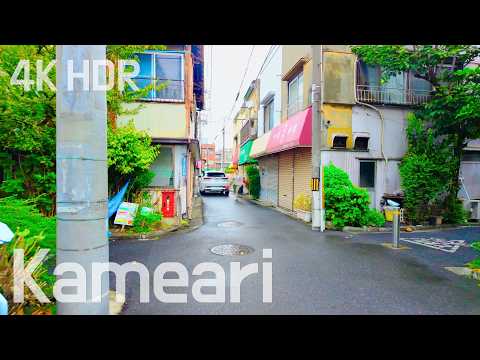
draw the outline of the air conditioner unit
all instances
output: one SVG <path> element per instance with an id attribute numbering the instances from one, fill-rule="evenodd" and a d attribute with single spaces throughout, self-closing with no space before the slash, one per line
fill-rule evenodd
<path id="1" fill-rule="evenodd" d="M 472 200 L 470 201 L 471 207 L 471 219 L 478 220 L 480 220 L 480 200 Z"/>

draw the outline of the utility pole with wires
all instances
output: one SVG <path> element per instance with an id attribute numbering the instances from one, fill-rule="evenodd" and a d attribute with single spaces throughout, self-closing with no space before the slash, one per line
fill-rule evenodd
<path id="1" fill-rule="evenodd" d="M 57 195 L 56 199 L 57 221 L 57 266 L 66 266 L 70 263 L 79 264 L 85 272 L 85 301 L 77 302 L 57 301 L 58 314 L 67 315 L 109 314 L 109 280 L 108 273 L 103 274 L 95 291 L 92 287 L 94 281 L 92 268 L 94 263 L 109 264 L 109 250 L 107 236 L 107 103 L 105 90 L 94 90 L 92 82 L 87 80 L 95 73 L 92 69 L 94 61 L 106 61 L 106 45 L 58 45 L 56 51 L 57 61 L 56 94 L 56 151 Z M 71 270 L 57 275 L 57 280 L 65 282 L 76 278 Z M 63 288 L 62 293 L 67 296 L 75 296 L 79 290 L 74 286 Z M 68 75 L 70 62 L 72 60 L 74 73 L 73 89 L 69 87 Z M 99 84 L 106 84 L 106 68 L 99 68 Z M 85 60 L 89 65 L 83 66 Z M 86 89 L 82 88 L 87 81 Z"/>
<path id="2" fill-rule="evenodd" d="M 325 231 L 324 189 L 323 169 L 321 162 L 321 151 L 325 144 L 324 140 L 325 130 L 323 114 L 324 81 L 323 70 L 323 45 L 312 45 L 312 62 L 313 66 L 312 73 L 312 160 L 312 178 L 311 182 L 312 198 L 312 230 L 317 231 Z"/>

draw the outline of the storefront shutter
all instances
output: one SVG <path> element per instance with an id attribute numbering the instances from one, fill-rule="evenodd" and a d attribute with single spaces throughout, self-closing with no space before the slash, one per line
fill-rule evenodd
<path id="1" fill-rule="evenodd" d="M 294 161 L 294 150 L 290 150 L 288 151 L 280 152 L 278 156 L 279 156 L 279 184 L 278 203 L 279 207 L 289 210 L 293 210 L 293 189 L 294 183 L 293 179 Z"/>
<path id="2" fill-rule="evenodd" d="M 274 155 L 262 157 L 258 159 L 259 163 L 261 184 L 260 199 L 263 201 L 269 202 L 273 205 L 278 205 L 278 157 L 276 154 Z"/>
<path id="3" fill-rule="evenodd" d="M 311 153 L 311 148 L 295 148 L 294 169 L 294 198 L 302 193 L 311 194 L 310 181 L 312 176 Z"/>

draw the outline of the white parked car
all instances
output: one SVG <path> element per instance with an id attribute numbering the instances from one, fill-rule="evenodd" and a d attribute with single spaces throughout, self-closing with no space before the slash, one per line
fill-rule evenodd
<path id="1" fill-rule="evenodd" d="M 228 197 L 229 191 L 230 186 L 228 177 L 226 177 L 225 173 L 220 171 L 206 171 L 200 180 L 200 184 L 199 186 L 201 195 L 208 193 L 215 193 L 222 194 Z"/>

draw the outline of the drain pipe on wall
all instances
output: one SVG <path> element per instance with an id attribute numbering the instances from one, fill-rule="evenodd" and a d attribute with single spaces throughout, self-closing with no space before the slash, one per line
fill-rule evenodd
<path id="1" fill-rule="evenodd" d="M 357 81 L 356 77 L 358 60 L 355 61 L 354 74 L 354 95 L 355 103 L 369 108 L 377 112 L 381 121 L 381 135 L 380 139 L 381 151 L 382 156 L 385 162 L 385 170 L 383 174 L 383 179 L 384 193 L 386 190 L 386 175 L 388 163 L 388 159 L 385 155 L 384 150 L 384 125 L 385 121 L 382 112 L 378 108 L 370 104 L 358 101 L 357 96 Z"/>

